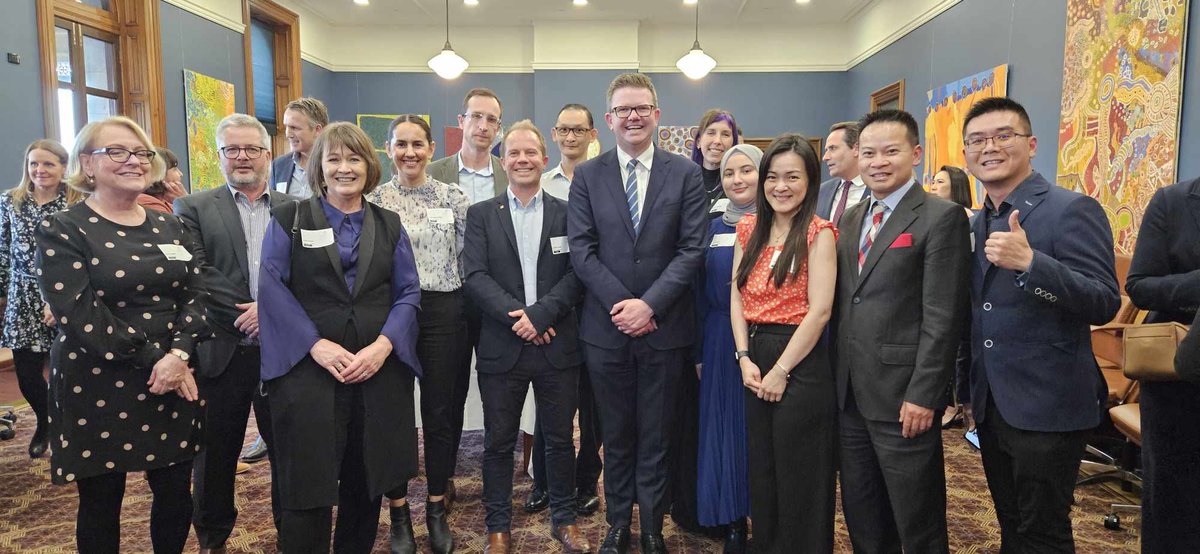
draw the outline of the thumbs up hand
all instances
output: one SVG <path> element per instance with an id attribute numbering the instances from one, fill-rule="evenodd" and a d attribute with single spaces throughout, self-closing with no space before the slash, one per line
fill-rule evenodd
<path id="1" fill-rule="evenodd" d="M 1022 272 L 1029 270 L 1033 260 L 1033 251 L 1028 242 L 1026 234 L 1019 222 L 1019 210 L 1014 209 L 1009 216 L 1010 232 L 995 232 L 990 235 L 985 244 L 984 252 L 987 259 L 994 265 L 1001 268 Z"/>

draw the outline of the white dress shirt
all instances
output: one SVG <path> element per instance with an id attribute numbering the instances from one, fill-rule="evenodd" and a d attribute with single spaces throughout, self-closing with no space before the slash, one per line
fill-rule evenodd
<path id="1" fill-rule="evenodd" d="M 845 210 L 847 211 L 868 196 L 866 193 L 866 186 L 861 175 L 860 175 L 851 180 L 851 185 L 849 188 L 849 195 L 846 203 Z M 836 210 L 843 192 L 844 178 L 835 189 L 833 199 L 830 215 Z"/>

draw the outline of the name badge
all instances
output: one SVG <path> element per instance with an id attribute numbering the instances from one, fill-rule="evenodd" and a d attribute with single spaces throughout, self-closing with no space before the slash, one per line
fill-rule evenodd
<path id="1" fill-rule="evenodd" d="M 974 231 L 971 231 L 969 236 L 971 253 L 974 253 L 976 248 L 975 241 L 975 235 Z"/>
<path id="2" fill-rule="evenodd" d="M 334 235 L 331 228 L 325 228 L 316 230 L 300 229 L 301 233 L 301 242 L 303 247 L 308 248 L 322 248 L 334 244 Z"/>
<path id="3" fill-rule="evenodd" d="M 556 237 L 551 237 L 550 241 L 552 253 L 556 255 L 565 253 L 569 253 L 569 244 L 566 236 L 558 236 Z"/>
<path id="4" fill-rule="evenodd" d="M 769 268 L 772 269 L 775 267 L 777 261 L 781 254 L 781 250 L 776 250 L 772 256 L 769 264 Z"/>
<path id="5" fill-rule="evenodd" d="M 716 201 L 711 208 L 709 213 L 724 213 L 727 209 L 730 203 L 730 199 L 726 198 L 721 198 Z"/>
<path id="6" fill-rule="evenodd" d="M 429 223 L 436 224 L 453 224 L 454 220 L 454 216 L 452 210 L 449 208 L 427 208 L 427 219 Z"/>
<path id="7" fill-rule="evenodd" d="M 289 185 L 289 181 L 282 181 L 277 183 L 276 184 L 276 189 L 277 191 L 286 193 Z"/>
<path id="8" fill-rule="evenodd" d="M 191 253 L 187 249 L 180 245 L 174 244 L 159 244 L 157 246 L 163 253 L 169 261 L 191 261 L 193 257 Z"/>
<path id="9" fill-rule="evenodd" d="M 730 233 L 726 233 L 724 234 L 718 234 L 713 236 L 709 246 L 711 248 L 726 247 L 730 247 L 734 246 L 736 239 L 736 234 Z"/>

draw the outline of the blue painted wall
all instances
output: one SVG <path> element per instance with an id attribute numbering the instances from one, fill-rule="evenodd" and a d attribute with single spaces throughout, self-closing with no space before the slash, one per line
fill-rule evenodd
<path id="1" fill-rule="evenodd" d="M 333 96 L 333 91 L 334 73 L 315 64 L 302 60 L 301 64 L 302 68 L 302 88 L 304 96 L 314 97 L 326 102 Z"/>
<path id="2" fill-rule="evenodd" d="M 0 22 L 0 50 L 21 55 L 21 65 L 13 65 L 0 60 L 0 163 L 0 189 L 13 187 L 20 181 L 24 164 L 22 157 L 25 148 L 30 142 L 44 137 L 44 118 L 35 3 L 31 1 L 5 3 L 4 17 Z"/>

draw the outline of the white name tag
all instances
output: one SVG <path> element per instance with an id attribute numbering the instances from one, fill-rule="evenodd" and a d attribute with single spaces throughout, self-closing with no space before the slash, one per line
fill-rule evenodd
<path id="1" fill-rule="evenodd" d="M 730 203 L 730 199 L 726 198 L 722 198 L 717 200 L 711 208 L 709 213 L 724 213 L 727 209 Z"/>
<path id="2" fill-rule="evenodd" d="M 454 214 L 450 208 L 427 208 L 427 219 L 429 223 L 436 224 L 453 224 L 454 220 Z"/>
<path id="3" fill-rule="evenodd" d="M 773 269 L 775 266 L 777 261 L 781 254 L 781 250 L 776 250 L 773 254 L 768 268 Z"/>
<path id="4" fill-rule="evenodd" d="M 186 250 L 183 246 L 175 244 L 159 244 L 158 247 L 163 253 L 169 261 L 191 261 L 193 257 L 191 253 Z"/>
<path id="5" fill-rule="evenodd" d="M 323 248 L 334 243 L 334 235 L 331 228 L 325 228 L 316 230 L 300 229 L 302 246 L 306 248 Z"/>
<path id="6" fill-rule="evenodd" d="M 552 253 L 556 255 L 565 253 L 569 253 L 569 244 L 566 236 L 559 236 L 557 237 L 551 237 L 550 241 Z"/>
<path id="7" fill-rule="evenodd" d="M 969 235 L 970 237 L 970 248 L 972 253 L 974 253 L 976 248 L 975 241 L 975 234 L 972 230 Z"/>
<path id="8" fill-rule="evenodd" d="M 726 233 L 724 234 L 718 234 L 713 236 L 709 246 L 710 248 L 725 247 L 731 247 L 735 244 L 736 238 L 736 234 L 730 233 Z"/>
<path id="9" fill-rule="evenodd" d="M 276 184 L 276 190 L 282 192 L 286 193 L 289 185 L 289 181 L 281 181 Z"/>

